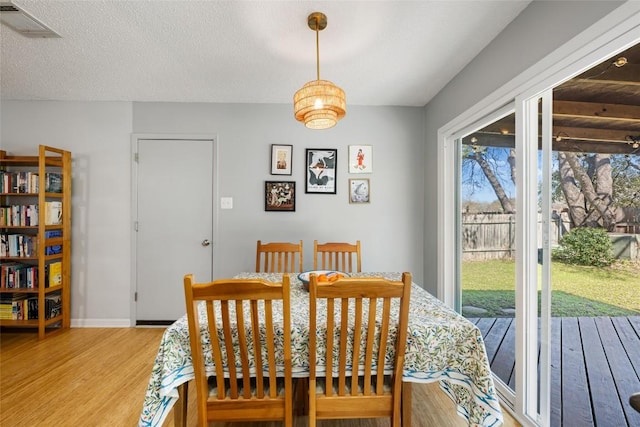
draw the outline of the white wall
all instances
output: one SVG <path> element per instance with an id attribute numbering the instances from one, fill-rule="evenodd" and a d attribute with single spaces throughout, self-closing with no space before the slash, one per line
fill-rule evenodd
<path id="1" fill-rule="evenodd" d="M 131 175 L 130 142 L 132 133 L 175 134 L 215 134 L 218 138 L 218 195 L 234 198 L 234 209 L 218 211 L 219 239 L 214 250 L 214 275 L 219 278 L 255 269 L 255 240 L 305 240 L 305 268 L 311 268 L 313 241 L 361 240 L 363 249 L 363 269 L 369 271 L 411 271 L 417 284 L 422 282 L 423 186 L 425 171 L 423 164 L 423 108 L 349 106 L 347 117 L 334 128 L 326 131 L 310 131 L 294 120 L 291 105 L 214 104 L 4 101 L 1 105 L 1 147 L 11 154 L 33 154 L 41 143 L 70 150 L 73 154 L 72 325 L 127 325 L 130 317 L 131 237 Z M 304 148 L 338 148 L 337 195 L 304 194 Z M 296 212 L 264 212 L 264 180 L 295 180 L 298 186 Z M 348 175 L 347 170 L 347 147 L 351 144 L 372 144 L 374 173 L 367 175 Z M 270 176 L 270 147 L 272 143 L 293 145 L 293 176 Z M 371 182 L 371 203 L 367 205 L 348 204 L 347 185 L 349 178 L 369 178 Z M 168 203 L 180 203 L 179 195 L 169 195 Z"/>
<path id="2" fill-rule="evenodd" d="M 438 129 L 468 110 L 538 62 L 623 3 L 616 1 L 534 1 L 513 21 L 426 106 L 425 115 L 425 168 L 434 173 L 434 177 L 428 176 L 425 182 L 425 217 L 424 278 L 425 288 L 435 295 L 437 276 L 437 242 L 434 237 L 437 233 L 437 197 L 438 185 L 436 177 L 438 153 L 437 136 Z"/>

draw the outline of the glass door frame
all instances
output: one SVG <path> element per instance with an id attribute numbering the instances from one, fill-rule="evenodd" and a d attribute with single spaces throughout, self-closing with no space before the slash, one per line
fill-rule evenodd
<path id="1" fill-rule="evenodd" d="M 626 2 L 564 45 L 438 130 L 438 221 L 438 271 L 437 296 L 447 305 L 455 309 L 457 302 L 457 288 L 459 281 L 458 243 L 459 221 L 456 217 L 456 201 L 459 196 L 457 158 L 458 138 L 471 126 L 478 123 L 515 100 L 516 118 L 516 147 L 518 165 L 527 165 L 527 170 L 519 170 L 517 181 L 528 191 L 525 195 L 517 185 L 518 198 L 524 205 L 517 206 L 520 213 L 518 233 L 516 239 L 517 263 L 516 298 L 521 307 L 529 307 L 519 316 L 527 316 L 518 321 L 516 348 L 516 397 L 512 404 L 503 402 L 516 419 L 525 426 L 545 426 L 549 424 L 548 401 L 541 401 L 540 416 L 536 416 L 537 402 L 537 360 L 532 357 L 533 349 L 532 344 L 534 336 L 537 348 L 537 307 L 533 310 L 533 301 L 537 301 L 537 235 L 532 229 L 531 215 L 537 221 L 537 159 L 537 141 L 530 143 L 535 126 L 535 139 L 538 135 L 538 124 L 533 125 L 531 119 L 534 103 L 537 116 L 537 102 L 545 92 L 620 51 L 640 42 L 640 4 L 636 2 Z M 548 396 L 548 373 L 543 372 L 541 386 L 542 396 Z M 542 358 L 546 357 L 547 348 L 542 347 Z M 548 133 L 549 129 L 543 128 L 542 134 Z M 542 270 L 543 278 L 549 273 Z M 531 150 L 526 156 L 524 150 Z M 549 363 L 541 360 L 548 367 Z"/>
<path id="2" fill-rule="evenodd" d="M 551 251 L 550 243 L 551 211 L 552 103 L 552 88 L 532 97 L 516 97 L 516 187 L 518 196 L 516 200 L 516 359 L 515 368 L 516 382 L 515 405 L 520 416 L 533 425 L 547 425 L 549 421 L 550 395 L 550 365 L 551 277 L 550 273 Z M 539 210 L 541 217 L 541 237 L 538 236 Z M 540 302 L 538 295 L 538 282 L 541 286 Z M 537 255 L 540 247 L 542 251 L 542 259 Z M 543 267 L 538 271 L 539 261 Z"/>
<path id="3" fill-rule="evenodd" d="M 461 313 L 462 300 L 461 289 L 462 285 L 461 272 L 461 262 L 463 253 L 462 242 L 462 217 L 461 192 L 462 184 L 461 180 L 462 164 L 462 138 L 515 112 L 515 102 L 511 102 L 487 115 L 481 119 L 461 129 L 452 135 L 452 152 L 454 156 L 455 172 L 453 191 L 447 192 L 453 199 L 451 202 L 453 207 L 452 216 L 455 220 L 455 238 L 451 239 L 450 248 L 456 255 L 452 257 L 454 264 L 454 270 L 453 279 L 456 286 L 443 289 L 448 295 L 450 304 L 457 312 Z M 516 393 L 496 376 L 494 376 L 495 387 L 503 403 L 513 409 L 516 404 Z"/>

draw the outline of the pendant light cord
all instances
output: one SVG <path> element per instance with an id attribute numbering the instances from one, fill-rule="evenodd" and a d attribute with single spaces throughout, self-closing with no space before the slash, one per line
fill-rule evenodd
<path id="1" fill-rule="evenodd" d="M 316 19 L 315 23 L 316 37 L 316 51 L 317 71 L 317 80 L 320 80 L 320 74 L 319 55 L 319 31 L 318 26 L 319 28 L 319 22 L 317 16 Z"/>

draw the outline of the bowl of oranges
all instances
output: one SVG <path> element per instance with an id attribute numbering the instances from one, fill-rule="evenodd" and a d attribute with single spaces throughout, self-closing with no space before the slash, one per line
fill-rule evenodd
<path id="1" fill-rule="evenodd" d="M 310 275 L 315 272 L 319 283 L 324 282 L 332 282 L 345 277 L 349 277 L 349 274 L 343 272 L 331 270 L 315 270 L 311 271 L 307 271 L 299 274 L 298 279 L 302 282 L 304 289 L 308 291 Z"/>

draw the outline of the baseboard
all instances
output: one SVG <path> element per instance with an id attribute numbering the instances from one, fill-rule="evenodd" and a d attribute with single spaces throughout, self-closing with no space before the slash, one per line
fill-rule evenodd
<path id="1" fill-rule="evenodd" d="M 136 322 L 136 326 L 140 327 L 141 326 L 168 326 L 174 323 L 176 321 L 174 320 L 137 320 Z"/>
<path id="2" fill-rule="evenodd" d="M 132 327 L 131 322 L 128 318 L 126 319 L 71 319 L 71 327 L 74 328 L 123 328 Z"/>

